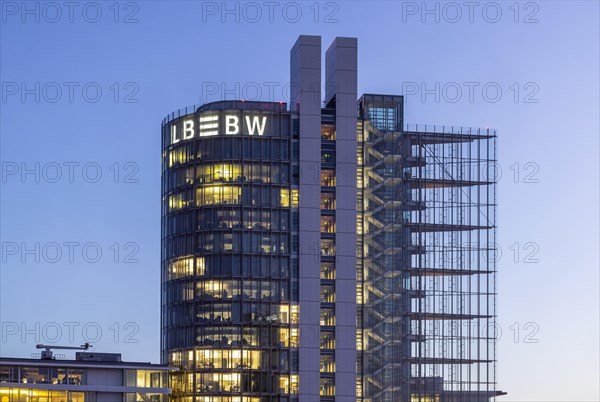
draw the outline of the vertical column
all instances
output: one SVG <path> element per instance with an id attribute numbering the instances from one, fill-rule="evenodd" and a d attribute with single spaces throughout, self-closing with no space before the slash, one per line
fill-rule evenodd
<path id="1" fill-rule="evenodd" d="M 319 333 L 320 307 L 320 162 L 321 92 L 321 38 L 317 36 L 300 36 L 291 51 L 290 75 L 291 95 L 291 111 L 299 115 L 299 165 L 300 169 L 299 188 L 299 294 L 300 316 L 299 369 L 299 402 L 314 402 L 319 400 L 320 377 L 319 372 L 319 359 L 320 337 Z"/>
<path id="2" fill-rule="evenodd" d="M 336 110 L 336 269 L 335 287 L 336 291 L 336 373 L 335 377 L 336 393 L 336 402 L 356 402 L 356 319 L 357 315 L 356 294 L 356 250 L 357 190 L 356 186 L 357 154 L 357 38 L 337 37 L 326 52 L 326 103 L 334 101 Z"/>

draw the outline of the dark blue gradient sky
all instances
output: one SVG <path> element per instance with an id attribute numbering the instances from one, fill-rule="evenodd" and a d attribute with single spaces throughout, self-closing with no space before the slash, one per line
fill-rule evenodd
<path id="1" fill-rule="evenodd" d="M 427 3 L 428 10 L 439 10 L 439 15 L 423 13 L 422 2 L 363 1 L 279 3 L 270 17 L 266 3 L 257 2 L 262 14 L 242 4 L 226 3 L 233 13 L 223 14 L 221 2 L 173 2 L 151 1 L 135 3 L 77 3 L 72 12 L 60 3 L 26 3 L 33 14 L 28 14 L 21 2 L 3 2 L 1 30 L 1 218 L 2 266 L 0 276 L 1 356 L 30 356 L 36 342 L 78 344 L 91 339 L 98 350 L 121 352 L 126 360 L 159 361 L 160 247 L 160 121 L 167 113 L 187 105 L 222 97 L 255 99 L 284 101 L 289 72 L 289 50 L 300 33 L 322 35 L 325 49 L 336 35 L 359 38 L 359 92 L 406 94 L 405 122 L 498 128 L 498 161 L 502 174 L 498 188 L 499 214 L 498 310 L 501 333 L 498 345 L 499 388 L 510 393 L 503 401 L 548 400 L 598 400 L 598 357 L 599 47 L 599 6 L 597 1 L 477 2 L 471 14 L 465 3 Z"/>

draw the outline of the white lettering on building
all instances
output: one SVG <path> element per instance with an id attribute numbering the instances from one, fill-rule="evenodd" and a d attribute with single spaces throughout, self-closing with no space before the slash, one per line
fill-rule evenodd
<path id="1" fill-rule="evenodd" d="M 251 123 L 250 118 L 250 116 L 245 116 L 246 123 L 248 130 L 249 135 L 254 135 L 254 131 L 258 128 L 258 135 L 262 136 L 264 134 L 264 130 L 266 125 L 266 118 L 264 115 L 262 118 L 262 123 L 259 123 L 259 117 L 257 116 L 253 116 L 253 119 Z"/>
<path id="2" fill-rule="evenodd" d="M 194 120 L 190 119 L 183 120 L 182 125 L 179 130 L 176 124 L 171 124 L 171 144 L 175 144 L 183 140 L 188 140 L 197 137 L 204 137 L 215 136 L 219 134 L 219 114 L 206 114 L 199 118 L 197 126 Z M 245 116 L 244 120 L 245 126 L 245 132 L 249 135 L 264 135 L 267 124 L 267 117 L 254 115 L 252 116 Z M 236 115 L 224 115 L 224 135 L 236 135 L 241 134 L 240 116 Z"/>
<path id="3" fill-rule="evenodd" d="M 176 125 L 173 124 L 171 127 L 171 144 L 174 144 L 180 141 L 181 140 L 177 138 L 177 129 Z"/>
<path id="4" fill-rule="evenodd" d="M 225 120 L 226 127 L 225 134 L 227 135 L 231 135 L 238 134 L 239 132 L 239 118 L 236 116 L 225 115 Z"/>
<path id="5" fill-rule="evenodd" d="M 184 124 L 183 135 L 183 139 L 185 140 L 193 138 L 194 134 L 194 121 L 192 120 L 186 120 L 182 123 Z"/>
<path id="6" fill-rule="evenodd" d="M 204 116 L 199 119 L 200 124 L 199 129 L 199 136 L 201 137 L 210 136 L 214 136 L 218 134 L 218 126 L 219 128 L 218 119 L 219 115 L 212 115 L 208 116 Z"/>

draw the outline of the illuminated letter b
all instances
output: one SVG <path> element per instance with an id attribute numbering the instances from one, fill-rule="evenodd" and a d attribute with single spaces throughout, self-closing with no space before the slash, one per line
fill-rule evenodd
<path id="1" fill-rule="evenodd" d="M 225 134 L 230 135 L 238 134 L 239 132 L 239 119 L 237 116 L 233 116 L 227 115 L 225 118 L 226 123 L 226 127 Z"/>

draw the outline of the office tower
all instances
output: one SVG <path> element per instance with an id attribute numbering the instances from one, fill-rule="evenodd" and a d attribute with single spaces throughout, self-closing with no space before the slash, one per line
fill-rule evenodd
<path id="1" fill-rule="evenodd" d="M 428 323 L 470 321 L 493 323 L 493 260 L 484 265 L 467 261 L 464 246 L 431 245 L 438 240 L 456 239 L 451 233 L 485 233 L 493 237 L 493 196 L 483 196 L 480 189 L 493 190 L 493 182 L 464 175 L 462 164 L 476 170 L 493 157 L 493 150 L 474 156 L 479 143 L 493 144 L 494 133 L 454 133 L 403 129 L 401 96 L 364 95 L 357 104 L 357 39 L 337 37 L 325 53 L 325 83 L 321 83 L 322 55 L 320 36 L 301 36 L 290 51 L 290 103 L 223 100 L 181 110 L 164 118 L 162 126 L 162 289 L 161 342 L 162 362 L 182 368 L 172 376 L 174 400 L 185 402 L 274 402 L 443 400 L 458 387 L 471 398 L 491 395 L 493 376 L 493 361 L 492 344 L 481 337 L 470 336 L 478 345 L 465 347 L 453 332 L 427 335 Z M 445 264 L 436 258 L 450 248 L 460 261 Z M 484 209 L 492 221 L 473 221 L 475 212 Z M 469 154 L 454 155 L 460 147 L 475 143 Z M 453 371 L 458 367 L 478 367 L 472 371 Z M 463 198 L 456 192 L 466 190 L 472 199 Z M 469 381 L 479 381 L 477 394 Z"/>

